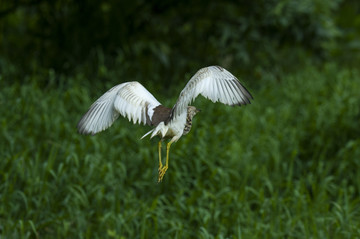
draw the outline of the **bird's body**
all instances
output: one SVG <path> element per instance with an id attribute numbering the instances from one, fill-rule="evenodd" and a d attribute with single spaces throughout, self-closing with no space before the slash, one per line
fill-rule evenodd
<path id="1" fill-rule="evenodd" d="M 161 139 L 159 143 L 159 181 L 161 181 L 168 167 L 169 151 L 171 144 L 190 131 L 193 117 L 200 111 L 189 104 L 200 94 L 214 102 L 220 101 L 225 104 L 232 105 L 244 105 L 250 103 L 251 95 L 232 74 L 223 68 L 218 66 L 210 66 L 199 70 L 190 80 L 182 91 L 176 103 L 173 108 L 168 108 L 160 104 L 153 95 L 149 92 L 138 82 L 126 82 L 113 87 L 98 99 L 91 107 L 78 123 L 78 131 L 82 134 L 91 134 L 93 135 L 110 127 L 117 118 L 121 115 L 136 123 L 142 123 L 155 127 L 141 138 L 141 139 L 151 134 L 151 138 L 158 135 Z M 163 139 L 170 139 L 167 145 L 167 150 L 166 165 L 162 167 L 161 156 L 161 143 Z"/>

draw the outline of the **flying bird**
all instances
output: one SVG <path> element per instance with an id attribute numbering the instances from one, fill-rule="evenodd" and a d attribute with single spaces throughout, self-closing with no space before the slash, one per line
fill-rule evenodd
<path id="1" fill-rule="evenodd" d="M 91 105 L 89 109 L 78 123 L 77 127 L 80 134 L 89 134 L 93 135 L 110 127 L 117 118 L 121 115 L 136 123 L 152 126 L 155 127 L 140 138 L 142 139 L 148 135 L 152 138 L 155 136 L 160 136 L 160 140 L 158 144 L 159 159 L 158 182 L 161 182 L 168 168 L 169 162 L 169 152 L 171 144 L 179 140 L 181 136 L 186 135 L 190 131 L 192 124 L 192 119 L 200 110 L 193 106 L 188 106 L 199 94 L 214 102 L 220 102 L 224 104 L 233 106 L 250 104 L 250 99 L 254 99 L 249 92 L 239 81 L 235 76 L 225 69 L 219 66 L 210 66 L 201 69 L 192 77 L 181 92 L 174 106 L 170 108 L 164 106 L 142 85 L 137 81 L 123 83 L 115 86 L 110 89 Z M 161 153 L 162 141 L 165 139 L 170 139 L 166 146 L 166 159 L 164 166 L 162 162 Z"/>

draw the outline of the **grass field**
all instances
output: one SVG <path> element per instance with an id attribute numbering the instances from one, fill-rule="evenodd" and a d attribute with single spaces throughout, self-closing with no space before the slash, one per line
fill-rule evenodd
<path id="1" fill-rule="evenodd" d="M 248 87 L 255 99 L 251 105 L 237 108 L 212 103 L 199 97 L 194 104 L 203 111 L 195 117 L 191 132 L 171 147 L 170 166 L 161 184 L 157 183 L 158 158 L 157 153 L 157 139 L 138 139 L 151 128 L 129 123 L 126 119 L 119 119 L 111 129 L 95 136 L 79 136 L 76 131 L 77 122 L 94 100 L 104 92 L 81 83 L 83 79 L 65 79 L 70 83 L 58 85 L 50 82 L 47 86 L 38 85 L 36 73 L 11 85 L 9 79 L 0 78 L 1 89 L 0 100 L 0 153 L 0 238 L 263 238 L 360 238 L 360 72 L 355 69 L 345 69 L 329 63 L 319 67 L 307 66 L 300 71 L 277 78 L 265 73 L 261 75 L 261 86 L 253 88 Z M 175 95 L 165 103 L 170 106 L 177 100 Z M 162 102 L 163 92 L 154 95 Z M 158 91 L 142 82 L 152 92 Z M 244 80 L 245 85 L 252 86 L 251 82 Z"/>

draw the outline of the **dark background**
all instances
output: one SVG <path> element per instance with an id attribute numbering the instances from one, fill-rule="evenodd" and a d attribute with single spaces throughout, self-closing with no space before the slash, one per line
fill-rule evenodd
<path id="1" fill-rule="evenodd" d="M 0 0 L 0 238 L 262 238 L 358 238 L 360 234 L 360 96 L 360 0 L 169 1 L 71 0 Z M 193 104 L 203 110 L 194 118 L 191 132 L 171 146 L 169 168 L 162 183 L 157 184 L 158 166 L 157 139 L 138 139 L 152 128 L 130 123 L 121 116 L 110 129 L 93 136 L 78 135 L 76 127 L 77 123 L 93 102 L 112 86 L 129 81 L 139 81 L 165 106 L 171 107 L 187 82 L 198 69 L 211 65 L 221 65 L 234 74 L 254 96 L 252 104 L 242 107 L 230 107 L 198 97 Z"/>
<path id="2" fill-rule="evenodd" d="M 359 2 L 355 0 L 339 1 L 295 1 L 269 0 L 247 1 L 116 1 L 67 1 L 63 0 L 49 1 L 40 0 L 26 1 L 22 0 L 6 1 L 2 0 L 0 7 L 0 27 L 1 31 L 0 46 L 0 68 L 4 75 L 11 66 L 16 67 L 16 74 L 25 75 L 31 72 L 50 68 L 61 74 L 73 74 L 80 71 L 88 77 L 90 81 L 98 81 L 92 76 L 102 74 L 100 65 L 111 71 L 121 68 L 125 75 L 134 78 L 146 78 L 157 84 L 171 83 L 176 79 L 168 76 L 181 75 L 207 65 L 216 64 L 235 70 L 235 73 L 255 78 L 264 70 L 276 73 L 297 69 L 304 54 L 316 62 L 335 58 L 346 64 L 353 63 L 354 59 L 358 60 L 359 40 Z"/>

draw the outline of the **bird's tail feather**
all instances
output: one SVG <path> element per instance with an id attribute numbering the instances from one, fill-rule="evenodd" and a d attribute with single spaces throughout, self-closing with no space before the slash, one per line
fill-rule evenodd
<path id="1" fill-rule="evenodd" d="M 145 138 L 146 136 L 152 133 L 155 129 L 153 129 L 151 130 L 141 137 L 141 139 Z"/>

